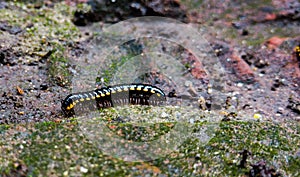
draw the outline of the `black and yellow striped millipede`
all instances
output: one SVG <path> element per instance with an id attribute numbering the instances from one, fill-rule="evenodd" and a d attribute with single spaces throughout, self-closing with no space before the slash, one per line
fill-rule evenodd
<path id="1" fill-rule="evenodd" d="M 295 47 L 295 52 L 297 60 L 300 62 L 300 43 L 299 45 Z M 300 65 L 300 64 L 299 63 L 299 65 Z"/>
<path id="2" fill-rule="evenodd" d="M 63 112 L 66 116 L 72 116 L 78 113 L 98 110 L 103 108 L 107 108 L 122 105 L 162 105 L 166 100 L 166 96 L 163 91 L 159 88 L 155 86 L 147 84 L 127 84 L 123 85 L 119 85 L 104 87 L 92 91 L 70 94 L 62 101 L 61 108 Z"/>

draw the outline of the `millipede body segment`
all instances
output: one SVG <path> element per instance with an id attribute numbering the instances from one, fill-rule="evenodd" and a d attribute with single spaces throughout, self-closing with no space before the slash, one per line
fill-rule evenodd
<path id="1" fill-rule="evenodd" d="M 161 105 L 166 99 L 164 92 L 160 89 L 158 87 L 146 84 L 128 84 L 126 85 L 120 85 L 104 87 L 92 91 L 86 92 L 77 93 L 68 95 L 62 102 L 61 108 L 65 115 L 70 116 L 75 115 L 75 113 L 94 111 L 103 108 L 107 108 L 115 106 L 130 104 L 135 105 Z"/>
<path id="2" fill-rule="evenodd" d="M 300 43 L 299 45 L 295 47 L 296 58 L 300 61 Z"/>

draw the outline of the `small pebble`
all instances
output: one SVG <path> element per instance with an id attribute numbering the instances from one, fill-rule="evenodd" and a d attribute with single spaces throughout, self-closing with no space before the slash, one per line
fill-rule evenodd
<path id="1" fill-rule="evenodd" d="M 167 113 L 163 112 L 161 115 L 162 118 L 167 118 L 169 115 Z"/>
<path id="2" fill-rule="evenodd" d="M 88 171 L 88 169 L 84 167 L 80 167 L 80 171 L 83 173 L 87 173 Z"/>
<path id="3" fill-rule="evenodd" d="M 243 83 L 238 83 L 237 86 L 239 87 L 243 87 Z"/>
<path id="4" fill-rule="evenodd" d="M 195 124 L 193 123 L 195 122 L 193 118 L 189 120 L 191 124 Z"/>
<path id="5" fill-rule="evenodd" d="M 210 88 L 208 88 L 207 93 L 210 94 L 212 93 L 212 89 Z"/>

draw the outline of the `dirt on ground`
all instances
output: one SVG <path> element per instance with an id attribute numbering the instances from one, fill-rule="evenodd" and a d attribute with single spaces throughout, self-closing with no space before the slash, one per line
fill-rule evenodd
<path id="1" fill-rule="evenodd" d="M 299 56 L 294 49 L 300 44 L 299 29 L 299 2 L 295 1 L 276 1 L 266 4 L 255 2 L 250 3 L 225 1 L 221 3 L 212 1 L 199 3 L 198 7 L 189 7 L 189 2 L 173 1 L 126 1 L 122 2 L 98 1 L 79 2 L 75 1 L 65 1 L 69 5 L 74 6 L 79 3 L 88 3 L 92 8 L 88 10 L 76 10 L 70 20 L 81 29 L 81 40 L 66 45 L 67 41 L 60 41 L 65 48 L 64 55 L 72 62 L 72 58 L 78 58 L 90 39 L 89 25 L 96 22 L 113 23 L 134 17 L 149 15 L 169 17 L 206 28 L 207 32 L 205 37 L 208 41 L 225 69 L 230 79 L 227 84 L 227 92 L 233 93 L 227 100 L 234 98 L 230 104 L 237 110 L 252 110 L 248 113 L 257 112 L 277 120 L 284 119 L 299 119 L 300 108 L 299 103 L 299 83 L 300 79 Z M 26 33 L 36 24 L 28 22 L 24 24 L 11 24 L 6 20 L 1 20 L 1 37 L 0 59 L 1 65 L 0 75 L 1 89 L 1 123 L 35 122 L 48 120 L 63 119 L 60 109 L 60 102 L 68 93 L 70 75 L 67 77 L 51 73 L 50 68 L 57 67 L 55 62 L 51 61 L 54 52 L 53 43 L 44 42 L 40 39 L 38 47 L 27 49 L 25 45 L 32 45 L 26 39 Z M 56 2 L 46 1 L 33 5 L 38 9 L 44 6 L 51 11 Z M 1 8 L 21 10 L 12 3 L 8 2 L 1 2 Z M 77 67 L 64 62 L 64 68 L 68 71 Z M 198 65 L 191 69 L 187 67 L 197 79 L 196 69 L 202 66 Z M 29 13 L 24 9 L 22 13 Z"/>
<path id="2" fill-rule="evenodd" d="M 125 20 L 143 16 L 158 16 L 171 18 L 198 29 L 209 44 L 210 50 L 225 70 L 226 78 L 223 84 L 225 95 L 219 104 L 222 109 L 223 123 L 223 129 L 218 133 L 218 138 L 224 138 L 222 130 L 228 130 L 232 139 L 228 140 L 230 147 L 226 147 L 213 142 L 207 147 L 217 151 L 223 148 L 228 148 L 232 156 L 238 154 L 240 146 L 234 144 L 241 143 L 238 131 L 250 131 L 249 136 L 259 137 L 261 132 L 250 132 L 252 126 L 265 134 L 272 133 L 273 128 L 279 131 L 274 134 L 275 139 L 281 142 L 281 133 L 290 133 L 293 138 L 293 142 L 298 142 L 299 129 L 296 128 L 300 120 L 300 2 L 291 0 L 237 1 L 223 0 L 196 1 L 190 0 L 141 0 L 137 1 L 91 0 L 74 0 L 56 1 L 49 0 L 45 1 L 0 1 L 0 105 L 0 130 L 4 132 L 11 125 L 16 125 L 18 132 L 26 131 L 21 125 L 25 123 L 32 123 L 49 122 L 49 124 L 33 126 L 33 130 L 42 130 L 47 132 L 60 126 L 55 124 L 68 119 L 61 111 L 61 101 L 74 90 L 74 77 L 84 73 L 82 66 L 88 67 L 91 61 L 85 58 L 90 49 L 95 53 L 100 48 L 94 48 L 93 44 L 102 28 Z M 169 101 L 179 96 L 196 97 L 197 104 L 194 108 L 204 110 L 211 109 L 209 93 L 205 93 L 199 98 L 198 91 L 209 86 L 208 82 L 210 73 L 206 73 L 202 63 L 188 50 L 178 47 L 166 49 L 163 42 L 153 41 L 161 44 L 158 51 L 179 53 L 186 57 L 179 59 L 186 73 L 191 75 L 195 87 L 191 87 L 191 82 L 185 82 L 182 87 L 178 87 L 160 73 L 156 72 L 146 73 L 141 80 L 157 85 L 167 93 Z M 3 145 L 2 149 L 8 149 L 3 158 L 7 166 L 13 166 L 6 171 L 0 171 L 5 175 L 26 175 L 30 167 L 28 162 L 34 164 L 39 161 L 31 160 L 31 150 L 26 151 L 21 158 L 17 157 L 14 152 L 18 150 L 10 147 L 12 145 Z M 238 157 L 243 157 L 237 168 L 249 171 L 248 176 L 280 176 L 273 167 L 269 167 L 264 160 L 258 161 L 247 167 L 246 162 L 251 153 L 245 150 Z M 180 161 L 191 171 L 198 165 L 204 168 L 196 173 L 205 173 L 206 166 L 199 161 L 200 157 L 204 159 L 208 153 L 219 155 L 206 149 L 199 155 L 198 149 L 193 147 L 191 151 L 193 156 L 188 154 L 184 157 L 186 161 L 180 159 L 180 153 L 175 154 L 172 163 L 181 166 Z M 159 174 L 164 167 L 168 174 L 180 174 L 180 168 L 164 165 L 170 162 L 166 159 L 162 161 L 146 163 L 137 166 L 127 167 L 132 172 L 150 170 L 149 174 Z M 137 40 L 122 46 L 117 54 L 126 53 L 129 57 L 133 54 L 142 54 L 147 42 Z M 51 135 L 61 149 L 73 150 L 76 156 L 77 151 L 68 146 L 76 139 L 74 147 L 89 146 L 89 141 L 82 143 L 79 135 L 68 141 L 69 145 L 60 144 L 59 139 Z M 103 167 L 115 172 L 119 162 L 99 153 L 101 157 L 95 158 L 99 164 L 105 164 L 109 161 L 117 166 L 114 170 L 108 165 Z M 48 139 L 40 138 L 38 133 L 33 133 L 32 137 L 38 139 L 38 143 L 32 142 L 34 148 L 39 149 L 41 144 L 47 146 Z M 237 126 L 234 121 L 244 118 L 262 121 L 260 126 L 250 121 L 250 126 L 242 123 Z M 294 154 L 290 154 L 288 147 L 282 156 L 287 154 L 295 159 L 299 159 L 299 148 L 291 147 Z M 279 129 L 276 124 L 262 123 L 266 120 L 272 122 L 296 122 L 295 128 L 285 123 Z M 65 131 L 61 134 L 68 136 L 73 133 L 75 127 L 72 123 Z M 95 83 L 91 87 L 103 84 L 106 78 L 91 78 Z M 81 149 L 83 165 L 87 156 L 95 152 Z M 76 168 L 72 168 L 85 174 L 88 170 L 76 164 Z M 273 148 L 281 152 L 279 145 L 275 147 L 272 137 L 270 141 L 272 153 Z M 231 166 L 236 163 L 236 159 L 230 160 L 224 164 Z M 111 73 L 104 69 L 104 76 L 111 77 Z M 111 66 L 118 67 L 119 65 L 112 62 Z M 252 157 L 259 157 L 265 154 L 257 154 Z M 128 174 L 125 168 L 122 174 Z M 25 143 L 20 145 L 24 150 Z M 50 151 L 56 153 L 56 144 L 54 150 Z M 269 149 L 263 149 L 267 154 Z M 105 40 L 98 39 L 105 44 Z M 62 156 L 67 153 L 61 151 Z M 295 168 L 291 165 L 291 172 Z M 19 159 L 25 159 L 26 163 Z M 208 167 L 212 170 L 216 167 Z M 14 142 L 11 135 L 10 140 Z M 66 172 L 65 177 L 70 174 Z"/>

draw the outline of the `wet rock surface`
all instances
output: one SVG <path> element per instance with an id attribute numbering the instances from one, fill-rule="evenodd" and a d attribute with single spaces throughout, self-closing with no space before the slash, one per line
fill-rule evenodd
<path id="1" fill-rule="evenodd" d="M 91 10 L 87 12 L 77 11 L 75 12 L 73 20 L 74 24 L 81 26 L 85 26 L 88 24 L 101 21 L 109 23 L 114 23 L 131 18 L 143 16 L 161 16 L 173 18 L 183 21 L 187 21 L 187 15 L 185 10 L 182 6 L 180 2 L 175 0 L 158 0 L 146 1 L 142 0 L 136 1 L 121 1 L 99 0 L 90 0 L 86 2 L 91 6 Z"/>
<path id="2" fill-rule="evenodd" d="M 78 66 L 79 61 L 83 61 L 83 54 L 93 38 L 93 25 L 97 24 L 101 26 L 140 16 L 161 16 L 173 18 L 205 30 L 205 37 L 211 45 L 211 49 L 218 58 L 225 70 L 228 78 L 224 84 L 226 88 L 227 97 L 222 104 L 225 111 L 223 122 L 231 123 L 243 115 L 251 119 L 268 120 L 281 122 L 290 121 L 300 122 L 300 56 L 297 48 L 300 44 L 299 31 L 299 11 L 300 5 L 298 1 L 275 1 L 264 3 L 257 1 L 250 2 L 230 1 L 202 1 L 197 4 L 174 0 L 158 1 L 128 1 L 85 0 L 81 1 L 66 1 L 67 5 L 65 9 L 56 12 L 58 2 L 50 1 L 20 5 L 9 2 L 0 2 L 0 10 L 7 10 L 0 21 L 0 125 L 10 125 L 19 123 L 60 122 L 65 119 L 61 112 L 61 102 L 72 90 L 71 84 L 73 76 L 81 72 Z M 194 96 L 209 79 L 202 67 L 188 51 L 184 51 L 186 57 L 181 61 L 186 67 L 186 73 L 190 73 L 198 81 L 195 88 L 191 88 L 189 83 L 185 83 L 187 88 L 175 88 L 171 83 L 167 92 L 171 99 L 183 94 L 179 91 L 185 90 L 189 96 Z M 265 161 L 251 162 L 245 162 L 249 155 L 246 151 L 239 167 L 247 169 L 245 173 L 250 176 L 281 176 L 277 169 L 269 167 Z M 169 173 L 175 175 L 180 175 L 184 171 L 167 159 L 161 162 L 146 163 L 136 167 L 132 167 L 132 171 L 145 171 L 150 174 L 160 174 L 162 170 L 156 166 L 163 164 Z M 196 172 L 191 174 L 205 173 L 206 166 L 200 163 L 205 157 L 198 152 L 186 156 L 186 160 L 194 164 L 192 168 Z M 14 175 L 21 175 L 28 174 L 29 164 L 16 160 L 9 174 Z M 168 80 L 157 71 L 144 75 L 148 81 L 165 86 Z M 199 99 L 200 109 L 209 109 L 209 97 L 207 93 Z M 50 11 L 62 15 L 57 18 L 44 20 L 52 15 L 46 14 Z M 74 5 L 90 5 L 90 9 L 86 11 Z M 287 128 L 283 131 L 293 132 L 297 130 Z M 203 167 L 203 171 L 196 171 L 199 166 Z M 160 51 L 170 50 L 161 46 Z M 68 13 L 70 7 L 74 13 Z M 87 170 L 76 166 L 84 172 Z M 175 48 L 176 52 L 183 50 Z M 217 149 L 225 148 L 220 145 Z M 54 29 L 62 27 L 59 31 Z M 88 61 L 82 62 L 88 65 Z M 234 128 L 234 134 L 238 134 Z"/>
<path id="3" fill-rule="evenodd" d="M 290 9 L 286 9 L 276 12 L 280 5 L 276 2 L 269 5 L 273 8 L 261 7 L 257 9 L 264 14 L 274 13 L 279 14 L 276 18 L 265 21 L 258 21 L 253 25 L 253 29 L 246 29 L 250 33 L 245 36 L 245 31 L 240 33 L 241 29 L 251 28 L 251 18 L 246 15 L 252 13 L 251 9 L 244 10 L 244 17 L 233 20 L 237 14 L 231 13 L 229 17 L 222 20 L 217 18 L 215 24 L 214 31 L 219 34 L 215 37 L 209 33 L 209 29 L 206 37 L 211 44 L 212 48 L 225 69 L 230 79 L 226 84 L 230 89 L 227 91 L 237 93 L 240 104 L 235 109 L 242 109 L 248 105 L 255 112 L 259 112 L 273 118 L 277 116 L 280 119 L 292 119 L 299 116 L 293 105 L 289 106 L 289 98 L 299 102 L 299 82 L 300 74 L 299 63 L 296 52 L 293 52 L 300 41 L 299 37 L 291 37 L 279 38 L 275 36 L 268 38 L 259 45 L 239 47 L 239 38 L 234 38 L 229 41 L 228 37 L 222 37 L 222 33 L 228 33 L 218 29 L 218 25 L 233 21 L 227 28 L 235 35 L 248 37 L 241 37 L 241 39 L 246 41 L 251 36 L 256 36 L 254 29 L 259 28 L 263 29 L 269 26 L 269 21 L 273 21 L 276 23 L 287 20 L 291 21 L 290 25 L 298 25 L 295 20 L 297 12 L 298 4 L 291 2 Z M 12 43 L 22 36 L 20 33 L 22 29 L 16 31 L 14 26 L 10 25 L 6 22 L 1 22 L 2 37 L 6 32 L 10 34 L 9 38 L 2 38 L 1 41 L 9 41 L 7 45 L 2 45 L 0 50 L 1 78 L 3 85 L 2 89 L 5 94 L 1 97 L 3 106 L 12 110 L 3 109 L 5 121 L 18 122 L 28 120 L 32 120 L 36 121 L 41 118 L 34 118 L 35 113 L 31 113 L 32 109 L 37 107 L 29 104 L 36 100 L 43 100 L 44 107 L 39 107 L 44 120 L 49 120 L 51 116 L 59 115 L 59 103 L 65 94 L 61 93 L 55 93 L 55 90 L 62 90 L 50 82 L 53 78 L 49 79 L 48 75 L 49 69 L 48 61 L 53 52 L 48 52 L 41 55 L 37 55 L 34 60 L 24 60 L 23 56 L 27 54 L 21 50 L 15 50 L 20 43 L 16 45 Z M 89 21 L 85 24 L 77 24 L 76 19 L 79 12 L 74 13 L 73 23 L 80 26 L 90 24 L 100 20 L 106 22 L 116 22 L 133 17 L 148 15 L 149 11 L 168 17 L 174 17 L 182 20 L 181 16 L 189 17 L 189 21 L 193 21 L 193 18 L 200 14 L 193 11 L 186 11 L 186 7 L 178 1 L 171 2 L 167 1 L 161 2 L 156 1 L 138 2 L 134 2 L 88 1 L 87 4 L 91 5 L 91 11 L 87 12 L 99 17 L 92 17 L 93 21 Z M 193 56 L 188 56 L 183 62 L 186 66 L 193 65 L 192 68 L 187 67 L 187 72 L 189 72 L 197 79 L 205 78 L 205 72 L 202 68 L 201 63 L 195 63 Z M 15 90 L 18 85 L 26 92 L 20 98 L 24 104 L 23 108 L 15 107 L 15 101 L 7 98 L 7 95 L 17 96 Z M 76 58 L 81 56 L 82 48 L 76 48 L 75 45 L 70 45 L 69 56 Z M 214 10 L 214 6 L 207 9 L 207 12 L 201 13 L 201 17 L 209 19 L 206 14 Z M 53 79 L 57 82 L 64 82 L 67 78 L 58 75 Z M 228 2 L 229 7 L 234 8 L 245 8 L 243 3 L 239 6 Z M 271 99 L 269 107 L 257 100 L 266 100 Z M 89 26 L 86 29 L 82 28 L 83 36 L 89 34 Z M 131 8 L 134 4 L 141 9 L 134 9 L 142 12 L 138 13 Z M 223 5 L 216 14 L 216 16 L 223 13 L 224 8 Z M 203 3 L 199 8 L 214 4 L 211 2 L 207 4 Z M 82 13 L 83 20 L 89 20 L 89 18 Z M 75 66 L 67 66 L 71 72 Z M 267 93 L 271 98 L 266 98 L 264 93 Z M 146 8 L 145 13 L 142 13 L 143 8 Z M 214 3 L 217 7 L 220 3 Z M 162 45 L 161 51 L 165 50 Z M 54 104 L 46 106 L 47 103 Z M 204 28 L 211 28 L 205 25 Z M 264 15 L 257 14 L 259 17 Z M 172 16 L 173 13 L 178 16 Z M 24 28 L 28 28 L 27 24 Z M 20 115 L 19 112 L 24 113 Z M 21 118 L 15 119 L 20 116 Z"/>

